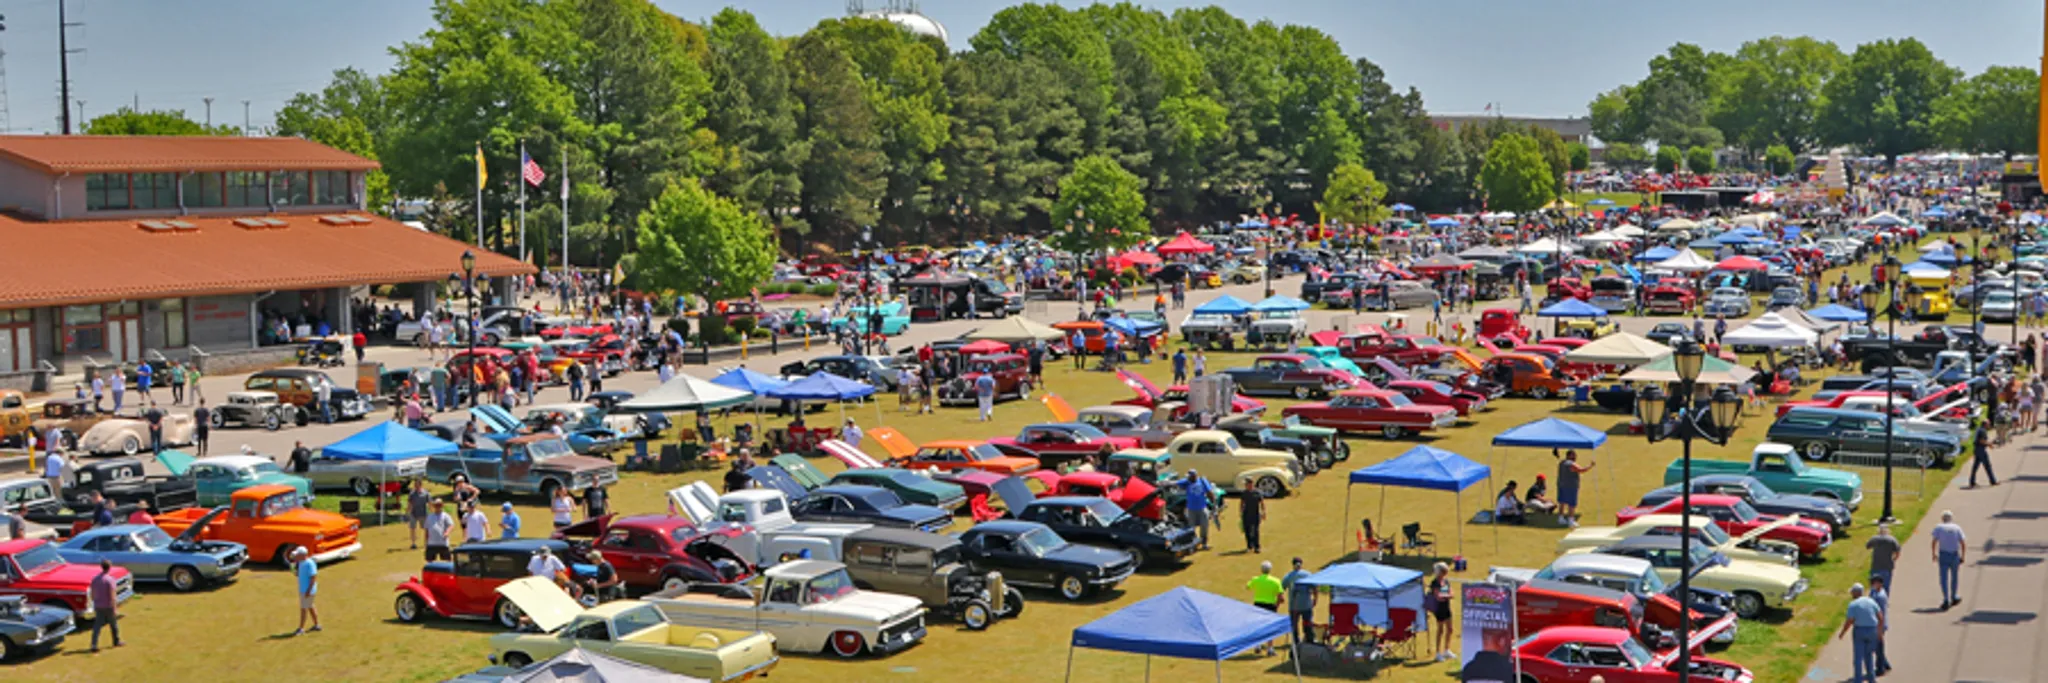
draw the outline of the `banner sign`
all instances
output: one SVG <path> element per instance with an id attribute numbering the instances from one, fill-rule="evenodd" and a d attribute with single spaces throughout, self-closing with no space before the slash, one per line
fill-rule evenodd
<path id="1" fill-rule="evenodd" d="M 1512 683 L 1516 680 L 1516 668 L 1512 650 L 1515 637 L 1514 589 L 1510 585 L 1484 582 L 1466 582 L 1461 585 L 1461 627 L 1463 631 L 1461 653 L 1461 680 L 1467 683 Z"/>

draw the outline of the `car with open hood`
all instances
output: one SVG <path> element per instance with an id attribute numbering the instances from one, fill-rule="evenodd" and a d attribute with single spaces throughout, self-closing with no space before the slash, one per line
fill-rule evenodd
<path id="1" fill-rule="evenodd" d="M 629 516 L 605 515 L 555 530 L 551 537 L 601 551 L 626 587 L 646 589 L 671 589 L 694 583 L 726 584 L 746 581 L 756 573 L 751 557 L 745 556 L 729 547 L 734 539 L 750 531 L 741 525 L 700 525 L 688 517 L 665 515 L 641 515 Z"/>
<path id="2" fill-rule="evenodd" d="M 1043 524 L 1064 539 L 1101 547 L 1122 549 L 1131 554 L 1139 564 L 1179 564 L 1193 554 L 1200 543 L 1194 529 L 1162 521 L 1145 520 L 1124 510 L 1113 501 L 1100 497 L 1057 496 L 1038 499 L 1011 510 L 1015 519 Z"/>
<path id="3" fill-rule="evenodd" d="M 1682 573 L 1692 573 L 1692 583 L 1706 588 L 1730 593 L 1732 610 L 1743 619 L 1758 618 L 1767 608 L 1790 609 L 1794 600 L 1805 592 L 1809 584 L 1797 567 L 1773 562 L 1732 559 L 1714 546 L 1703 543 L 1692 543 L 1690 558 L 1681 551 L 1681 539 L 1675 536 L 1638 536 L 1606 546 L 1575 551 L 1630 557 L 1647 560 L 1667 583 L 1675 583 Z"/>
<path id="4" fill-rule="evenodd" d="M 536 632 L 512 632 L 491 636 L 492 661 L 518 669 L 572 650 L 583 649 L 700 680 L 722 682 L 741 681 L 768 674 L 779 662 L 777 637 L 751 628 L 723 628 L 724 624 L 681 624 L 670 619 L 662 608 L 648 602 L 621 600 L 586 609 L 545 577 L 529 577 L 499 584 L 494 591 L 516 606 Z"/>
<path id="5" fill-rule="evenodd" d="M 23 595 L 0 596 L 0 664 L 23 654 L 32 655 L 49 652 L 57 648 L 76 627 L 72 610 L 54 605 L 32 603 Z"/>
<path id="6" fill-rule="evenodd" d="M 1734 558 L 1797 568 L 1799 553 L 1795 544 L 1761 538 L 1764 530 L 1757 529 L 1740 536 L 1733 536 L 1722 530 L 1716 522 L 1704 516 L 1691 518 L 1693 536 L 1701 545 L 1721 551 Z M 1651 514 L 1638 517 L 1618 526 L 1585 526 L 1572 529 L 1556 545 L 1558 554 L 1613 545 L 1639 536 L 1677 536 L 1682 528 L 1682 516 L 1673 514 Z"/>
<path id="7" fill-rule="evenodd" d="M 226 508 L 218 508 L 174 538 L 157 526 L 122 524 L 95 528 L 77 534 L 59 547 L 59 552 L 68 562 L 91 565 L 106 560 L 129 571 L 137 582 L 162 582 L 181 592 L 188 592 L 210 584 L 217 585 L 232 581 L 238 574 L 248 556 L 243 544 L 230 541 L 198 540 L 196 531 L 226 512 Z"/>
<path id="8" fill-rule="evenodd" d="M 1088 456 L 1137 446 L 1137 440 L 1129 437 L 1114 437 L 1083 423 L 1040 423 L 1024 426 L 1016 437 L 998 437 L 989 439 L 988 443 L 1008 455 L 1037 459 L 1041 468 L 1054 468 L 1062 464 Z"/>
<path id="9" fill-rule="evenodd" d="M 1021 474 L 1038 469 L 1040 463 L 1035 459 L 1005 455 L 1000 450 L 985 442 L 964 440 L 943 440 L 922 443 L 914 454 L 889 461 L 892 466 L 910 470 L 935 470 L 946 472 L 967 470 L 984 471 L 1002 474 Z"/>
<path id="10" fill-rule="evenodd" d="M 1716 474 L 1712 475 L 1696 475 L 1691 481 L 1693 495 L 1712 494 L 1732 496 L 1744 501 L 1760 513 L 1782 516 L 1800 515 L 1806 518 L 1828 522 L 1834 535 L 1838 537 L 1846 536 L 1853 521 L 1850 507 L 1835 499 L 1819 496 L 1781 493 L 1754 477 L 1738 474 Z M 1646 492 L 1637 505 L 1656 506 L 1680 497 L 1680 484 L 1672 484 Z"/>
<path id="11" fill-rule="evenodd" d="M 604 456 L 625 446 L 624 436 L 607 422 L 605 409 L 589 403 L 564 403 L 536 406 L 528 409 L 522 421 L 526 428 L 536 433 L 548 431 L 552 425 L 560 424 L 564 437 L 576 454 Z"/>
<path id="12" fill-rule="evenodd" d="M 488 619 L 504 630 L 520 629 L 522 613 L 516 605 L 496 593 L 496 588 L 509 582 L 532 576 L 527 565 L 543 547 L 566 564 L 574 578 L 580 581 L 595 577 L 596 569 L 566 540 L 519 538 L 465 544 L 451 550 L 451 559 L 429 562 L 395 588 L 394 613 L 401 622 L 414 623 L 432 616 L 453 619 Z"/>
<path id="13" fill-rule="evenodd" d="M 1514 662 L 1506 674 L 1521 671 L 1524 680 L 1548 683 L 1589 683 L 1597 676 L 1611 683 L 1677 683 L 1684 679 L 1672 666 L 1680 651 L 1678 646 L 1654 653 L 1626 629 L 1601 626 L 1562 626 L 1543 630 L 1514 642 Z M 1693 657 L 1689 659 L 1692 680 L 1724 681 L 1730 683 L 1749 683 L 1755 679 L 1752 672 L 1732 662 L 1704 657 Z M 1698 643 L 1689 641 L 1684 648 L 1695 648 Z"/>
<path id="14" fill-rule="evenodd" d="M 1069 542 L 1046 525 L 1019 520 L 995 520 L 979 524 L 960 535 L 960 552 L 972 572 L 999 572 L 1007 583 L 1055 591 L 1066 601 L 1079 601 L 1101 591 L 1113 589 L 1134 574 L 1139 565 L 1137 559 L 1126 551 Z"/>
<path id="15" fill-rule="evenodd" d="M 1710 518 L 1726 532 L 1732 535 L 1746 535 L 1753 531 L 1760 531 L 1762 538 L 1792 543 L 1798 546 L 1802 555 L 1809 558 L 1816 558 L 1830 545 L 1833 535 L 1832 525 L 1825 520 L 1807 519 L 1797 514 L 1782 516 L 1761 513 L 1739 497 L 1711 494 L 1690 496 L 1692 515 Z M 1617 512 L 1617 523 L 1623 523 L 1646 514 L 1677 514 L 1682 508 L 1683 498 L 1672 498 L 1656 505 L 1624 508 Z"/>
<path id="16" fill-rule="evenodd" d="M 892 467 L 868 467 L 846 470 L 835 474 L 827 485 L 855 485 L 870 486 L 889 490 L 908 503 L 929 506 L 949 511 L 958 509 L 966 504 L 966 493 L 958 486 L 938 481 L 908 469 Z"/>
<path id="17" fill-rule="evenodd" d="M 1616 555 L 1574 552 L 1559 556 L 1542 569 L 1492 568 L 1487 578 L 1488 582 L 1516 584 L 1538 581 L 1549 581 L 1611 589 L 1635 596 L 1643 610 L 1642 621 L 1675 636 L 1679 627 L 1678 600 L 1684 595 L 1675 583 L 1667 583 L 1647 560 Z M 1691 584 L 1689 601 L 1694 629 L 1713 631 L 1710 642 L 1725 645 L 1732 642 L 1740 629 L 1731 606 L 1732 598 L 1729 594 Z"/>

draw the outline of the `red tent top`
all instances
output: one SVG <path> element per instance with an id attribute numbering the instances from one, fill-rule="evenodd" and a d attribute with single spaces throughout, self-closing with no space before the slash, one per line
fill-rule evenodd
<path id="1" fill-rule="evenodd" d="M 1715 270 L 1766 270 L 1768 265 L 1757 259 L 1745 256 L 1735 256 L 1716 263 Z"/>
<path id="2" fill-rule="evenodd" d="M 991 340 L 980 340 L 961 346 L 960 352 L 969 356 L 978 355 L 1000 354 L 1011 350 L 1008 344 Z"/>
<path id="3" fill-rule="evenodd" d="M 1158 247 L 1157 252 L 1161 254 L 1179 254 L 1210 253 L 1216 250 L 1214 246 L 1193 237 L 1185 232 L 1181 232 L 1174 238 Z"/>
<path id="4" fill-rule="evenodd" d="M 1155 265 L 1161 264 L 1161 260 L 1157 254 L 1133 249 L 1114 258 L 1124 266 Z"/>

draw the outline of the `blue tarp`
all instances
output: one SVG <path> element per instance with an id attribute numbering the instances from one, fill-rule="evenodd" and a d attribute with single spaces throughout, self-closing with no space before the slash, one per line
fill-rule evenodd
<path id="1" fill-rule="evenodd" d="M 1233 295 L 1224 295 L 1197 307 L 1193 312 L 1204 314 L 1218 314 L 1241 315 L 1251 310 L 1251 304 Z"/>
<path id="2" fill-rule="evenodd" d="M 1541 317 L 1603 317 L 1609 315 L 1609 312 L 1586 302 L 1573 298 L 1563 300 L 1542 309 L 1537 314 Z"/>
<path id="3" fill-rule="evenodd" d="M 1927 272 L 1949 270 L 1931 261 L 1934 261 L 1923 254 L 1922 260 L 1913 262 L 1902 267 L 1901 272 L 1909 274 L 1919 272 Z"/>
<path id="4" fill-rule="evenodd" d="M 1927 218 L 1944 218 L 1949 216 L 1950 212 L 1943 207 L 1938 206 L 1922 212 L 1921 216 Z"/>
<path id="5" fill-rule="evenodd" d="M 1658 246 L 1649 249 L 1640 254 L 1635 260 L 1643 262 L 1656 263 L 1676 256 L 1680 253 L 1677 249 L 1667 246 Z"/>
<path id="6" fill-rule="evenodd" d="M 456 453 L 459 449 L 456 444 L 404 426 L 397 422 L 385 421 L 323 448 L 323 454 L 329 457 L 346 460 L 393 461 Z"/>
<path id="7" fill-rule="evenodd" d="M 1260 645 L 1290 635 L 1289 617 L 1245 603 L 1191 588 L 1179 587 L 1133 604 L 1073 630 L 1070 646 L 1157 656 L 1216 661 L 1229 658 Z"/>
<path id="8" fill-rule="evenodd" d="M 1869 320 L 1870 316 L 1868 312 L 1838 304 L 1830 304 L 1808 310 L 1808 315 L 1821 320 L 1835 322 L 1864 322 Z"/>
<path id="9" fill-rule="evenodd" d="M 1753 240 L 1750 236 L 1741 234 L 1734 232 L 1728 232 L 1714 238 L 1713 242 L 1717 244 L 1728 245 L 1743 245 L 1750 244 Z"/>
<path id="10" fill-rule="evenodd" d="M 1925 253 L 1921 256 L 1921 261 L 1943 266 L 1953 266 L 1962 261 L 1953 251 L 1943 250 L 1938 250 Z"/>
<path id="11" fill-rule="evenodd" d="M 1301 299 L 1284 295 L 1276 295 L 1267 298 L 1253 305 L 1250 310 L 1260 312 L 1293 311 L 1306 310 L 1311 306 Z"/>
<path id="12" fill-rule="evenodd" d="M 1743 226 L 1730 231 L 1732 233 L 1755 238 L 1763 238 L 1767 236 L 1763 232 L 1756 228 L 1747 226 Z"/>
<path id="13" fill-rule="evenodd" d="M 1490 477 L 1490 468 L 1453 452 L 1425 445 L 1419 445 L 1392 459 L 1350 473 L 1349 480 L 1350 484 L 1371 484 L 1458 492 Z"/>
<path id="14" fill-rule="evenodd" d="M 1393 211 L 1403 212 L 1410 211 L 1414 211 L 1415 207 L 1405 203 L 1400 203 L 1398 202 L 1389 207 Z"/>
<path id="15" fill-rule="evenodd" d="M 1104 325 L 1124 335 L 1139 337 L 1149 336 L 1158 333 L 1165 327 L 1159 323 L 1120 316 L 1104 319 Z"/>
<path id="16" fill-rule="evenodd" d="M 1603 198 L 1597 198 L 1587 203 L 1587 206 L 1613 206 L 1617 203 L 1607 198 L 1601 197 Z"/>
<path id="17" fill-rule="evenodd" d="M 777 399 L 816 401 L 857 399 L 873 394 L 876 389 L 871 385 L 849 379 L 824 371 L 793 382 L 786 386 L 768 390 L 764 395 Z"/>
<path id="18" fill-rule="evenodd" d="M 1502 447 L 1516 447 L 1596 449 L 1607 440 L 1607 433 L 1580 424 L 1556 418 L 1543 418 L 1502 432 L 1493 439 L 1492 445 Z"/>
<path id="19" fill-rule="evenodd" d="M 712 383 L 761 395 L 767 395 L 770 391 L 782 388 L 790 384 L 780 379 L 745 368 L 735 368 L 719 375 L 710 380 Z"/>
<path id="20" fill-rule="evenodd" d="M 1446 217 L 1437 217 L 1429 220 L 1425 223 L 1428 227 L 1439 228 L 1455 227 L 1459 224 L 1457 220 Z"/>

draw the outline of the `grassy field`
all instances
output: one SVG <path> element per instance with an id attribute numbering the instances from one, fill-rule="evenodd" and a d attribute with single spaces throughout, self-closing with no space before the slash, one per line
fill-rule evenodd
<path id="1" fill-rule="evenodd" d="M 1245 584 L 1265 559 L 1281 567 L 1298 555 L 1312 568 L 1347 559 L 1361 518 L 1371 517 L 1381 530 L 1416 521 L 1438 535 L 1443 555 L 1463 554 L 1472 567 L 1459 578 L 1482 579 L 1490 566 L 1540 566 L 1551 560 L 1562 529 L 1465 525 L 1461 523 L 1489 503 L 1493 491 L 1480 484 L 1462 494 L 1345 487 L 1344 472 L 1387 459 L 1423 442 L 1493 465 L 1495 487 L 1556 471 L 1548 451 L 1491 448 L 1493 435 L 1519 424 L 1554 414 L 1613 434 L 1607 445 L 1589 455 L 1594 464 L 1582 495 L 1588 524 L 1611 523 L 1613 512 L 1662 482 L 1663 469 L 1681 452 L 1676 441 L 1652 445 L 1626 433 L 1626 416 L 1566 409 L 1559 401 L 1505 399 L 1475 420 L 1431 436 L 1388 442 L 1373 438 L 1353 438 L 1353 460 L 1308 480 L 1298 495 L 1269 502 L 1264 555 L 1247 554 L 1234 523 L 1215 542 L 1216 549 L 1177 569 L 1146 571 L 1097 601 L 1071 605 L 1032 591 L 1024 617 L 977 634 L 937 619 L 925 644 L 885 659 L 842 662 L 810 654 L 788 653 L 775 679 L 1020 682 L 1058 679 L 1071 629 L 1138 599 L 1183 585 L 1248 600 Z M 164 680 L 265 681 L 284 678 L 379 681 L 435 681 L 483 666 L 492 629 L 481 623 L 434 621 L 418 626 L 399 624 L 392 615 L 392 589 L 421 565 L 401 526 L 366 528 L 362 555 L 323 569 L 320 604 L 327 629 L 320 634 L 289 638 L 296 623 L 292 578 L 276 568 L 253 568 L 233 585 L 189 595 L 148 588 L 123 610 L 126 647 L 91 656 L 77 639 L 59 653 L 10 667 L 13 681 Z M 1814 587 L 1792 611 L 1745 623 L 1736 644 L 1715 655 L 1746 664 L 1764 681 L 1797 681 L 1839 620 L 1849 584 L 1861 578 L 1867 561 L 1860 545 L 1881 509 L 1881 495 L 1873 489 L 1853 535 L 1804 568 Z M 886 423 L 917 441 L 1014 435 L 1024 424 L 1051 419 L 1036 401 L 1003 403 L 992 424 L 975 423 L 971 409 L 954 408 L 923 416 L 900 413 L 892 396 L 845 410 L 867 428 Z M 1213 676 L 1212 664 L 1080 651 L 1072 657 L 1077 681 L 1125 680 L 1151 673 L 1159 680 Z M 1048 372 L 1048 387 L 1078 408 L 1122 399 L 1131 395 L 1114 377 L 1055 364 Z M 691 480 L 716 480 L 719 471 L 676 475 L 628 474 L 613 491 L 614 508 L 630 512 L 661 512 L 663 490 Z M 1306 672 L 1315 677 L 1359 677 L 1369 673 L 1387 681 L 1438 681 L 1455 674 L 1452 665 L 1431 663 L 1426 639 L 1418 662 L 1386 662 L 1378 672 Z M 1900 473 L 1919 495 L 1901 495 L 1896 503 L 1907 534 L 1954 472 Z M 1728 446 L 1695 444 L 1695 458 L 1743 459 L 1762 438 L 1769 413 L 1754 414 Z M 1229 681 L 1292 673 L 1284 657 L 1244 657 L 1222 664 Z M 530 531 L 545 528 L 548 515 L 536 499 L 515 500 Z M 1216 354 L 1210 368 L 1248 364 L 1248 354 Z M 1164 363 L 1133 367 L 1161 384 L 1171 374 Z M 841 468 L 838 462 L 823 457 L 813 461 L 827 473 Z M 1882 475 L 1865 470 L 1866 486 L 1878 486 Z M 1275 413 L 1290 401 L 1267 400 Z"/>

